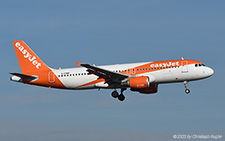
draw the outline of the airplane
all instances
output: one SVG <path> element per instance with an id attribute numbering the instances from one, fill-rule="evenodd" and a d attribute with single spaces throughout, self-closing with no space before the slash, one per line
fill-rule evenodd
<path id="1" fill-rule="evenodd" d="M 16 82 L 21 82 L 27 84 L 42 86 L 51 88 L 68 89 L 74 90 L 93 89 L 113 89 L 113 92 L 111 94 L 113 98 L 116 98 L 121 101 L 125 101 L 125 97 L 123 93 L 128 87 L 132 91 L 138 92 L 142 94 L 154 94 L 158 92 L 158 84 L 183 82 L 185 87 L 186 94 L 190 94 L 190 90 L 188 88 L 188 82 L 208 78 L 214 74 L 214 70 L 206 66 L 202 63 L 198 61 L 185 59 L 175 60 L 159 61 L 136 63 L 122 64 L 110 65 L 98 66 L 77 62 L 77 68 L 58 69 L 54 69 L 47 66 L 28 46 L 25 42 L 21 40 L 13 41 L 14 47 L 18 60 L 22 73 L 9 73 L 13 75 L 9 79 Z M 120 94 L 117 92 L 117 88 L 121 90 Z"/>

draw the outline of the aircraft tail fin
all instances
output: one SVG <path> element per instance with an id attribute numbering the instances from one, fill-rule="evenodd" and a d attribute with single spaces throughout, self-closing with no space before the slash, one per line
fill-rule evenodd
<path id="1" fill-rule="evenodd" d="M 49 67 L 33 52 L 24 41 L 20 40 L 16 41 L 13 41 L 13 43 L 17 56 L 21 70 L 23 74 L 29 74 L 31 72 L 45 71 L 49 70 Z"/>

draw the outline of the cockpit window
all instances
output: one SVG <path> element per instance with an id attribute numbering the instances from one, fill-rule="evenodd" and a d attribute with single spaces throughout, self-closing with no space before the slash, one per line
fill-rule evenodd
<path id="1" fill-rule="evenodd" d="M 195 68 L 196 67 L 206 66 L 204 64 L 195 64 Z"/>

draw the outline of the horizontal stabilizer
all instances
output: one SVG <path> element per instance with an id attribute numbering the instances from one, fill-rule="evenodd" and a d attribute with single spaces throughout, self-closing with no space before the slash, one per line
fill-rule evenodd
<path id="1" fill-rule="evenodd" d="M 19 77 L 23 79 L 25 79 L 29 81 L 31 81 L 38 78 L 37 76 L 32 76 L 18 73 L 9 73 L 11 74 Z"/>

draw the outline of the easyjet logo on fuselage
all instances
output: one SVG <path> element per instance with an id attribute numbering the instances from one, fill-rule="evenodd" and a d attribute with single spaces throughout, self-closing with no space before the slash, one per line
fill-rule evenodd
<path id="1" fill-rule="evenodd" d="M 158 63 L 152 64 L 149 66 L 153 68 L 156 67 L 168 67 L 175 66 L 179 66 L 179 62 L 178 61 L 176 62 L 172 62 L 162 63 Z"/>
<path id="2" fill-rule="evenodd" d="M 33 56 L 25 49 L 24 48 L 18 41 L 15 45 L 21 52 L 23 55 L 24 53 L 24 58 L 28 59 L 34 66 L 36 66 L 37 69 L 39 69 L 41 65 L 42 64 L 37 61 L 35 56 Z"/>

